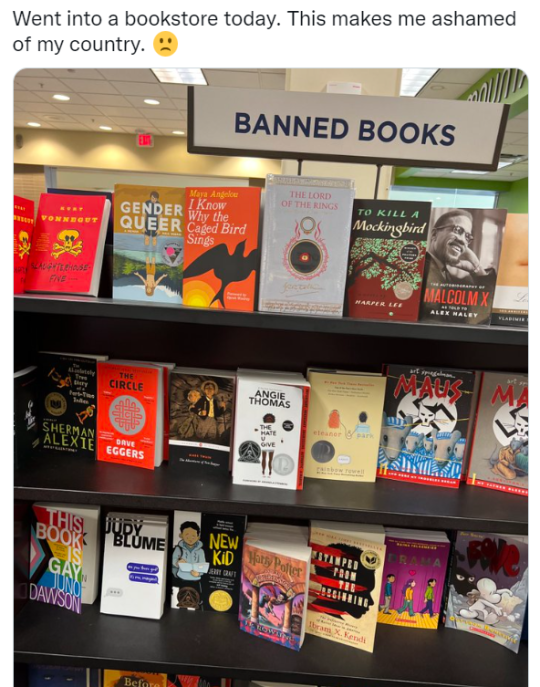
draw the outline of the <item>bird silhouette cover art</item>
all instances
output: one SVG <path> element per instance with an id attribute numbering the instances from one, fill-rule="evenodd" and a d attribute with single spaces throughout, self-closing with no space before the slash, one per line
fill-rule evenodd
<path id="1" fill-rule="evenodd" d="M 258 243 L 260 188 L 186 188 L 186 218 L 183 301 L 187 306 L 248 311 L 253 311 L 259 260 Z"/>

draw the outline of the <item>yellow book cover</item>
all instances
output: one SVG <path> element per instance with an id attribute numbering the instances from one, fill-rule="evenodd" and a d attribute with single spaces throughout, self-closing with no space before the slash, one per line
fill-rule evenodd
<path id="1" fill-rule="evenodd" d="M 311 387 L 307 432 L 305 468 L 305 477 L 362 482 L 375 482 L 386 380 L 383 376 L 345 372 L 308 370 L 308 377 Z"/>
<path id="2" fill-rule="evenodd" d="M 167 687 L 167 674 L 155 673 L 147 673 L 131 671 L 103 670 L 103 687 Z"/>
<path id="3" fill-rule="evenodd" d="M 386 548 L 384 544 L 373 541 L 364 540 L 358 536 L 341 531 L 312 527 L 309 543 L 312 551 L 306 632 L 372 653 L 374 645 L 383 568 Z"/>

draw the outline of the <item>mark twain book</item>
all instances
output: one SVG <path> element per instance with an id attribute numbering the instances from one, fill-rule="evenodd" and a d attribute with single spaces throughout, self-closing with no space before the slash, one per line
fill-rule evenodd
<path id="1" fill-rule="evenodd" d="M 309 605 L 306 631 L 311 634 L 372 653 L 373 651 L 377 621 L 377 603 L 380 592 L 385 551 L 384 528 L 378 525 L 367 525 L 313 521 L 310 528 L 311 566 L 309 585 Z"/>
<path id="2" fill-rule="evenodd" d="M 485 533 L 465 532 L 459 531 L 457 535 L 448 582 L 449 588 L 445 617 L 445 627 L 470 632 L 495 642 L 517 653 L 524 626 L 528 595 L 528 540 L 527 536 Z"/>
<path id="3" fill-rule="evenodd" d="M 504 233 L 491 322 L 492 325 L 516 327 L 528 327 L 528 214 L 508 214 Z"/>
<path id="4" fill-rule="evenodd" d="M 364 482 L 375 482 L 378 451 L 386 382 L 386 378 L 380 375 L 328 370 L 308 369 L 307 377 L 311 387 L 307 429 L 305 476 L 325 479 Z"/>
<path id="5" fill-rule="evenodd" d="M 354 181 L 347 179 L 317 178 L 267 175 L 263 230 L 259 306 L 260 311 L 300 313 L 338 317 L 342 316 L 350 232 L 350 223 L 354 193 Z"/>
<path id="6" fill-rule="evenodd" d="M 471 485 L 489 488 L 528 497 L 529 410 L 528 405 L 528 376 L 509 373 L 484 372 L 482 378 L 476 423 L 473 440 L 467 483 Z"/>
<path id="7" fill-rule="evenodd" d="M 355 200 L 353 204 L 352 229 L 348 269 L 346 300 L 346 314 L 356 318 L 407 321 L 416 321 L 418 317 L 431 207 L 430 203 L 399 201 Z"/>
<path id="8" fill-rule="evenodd" d="M 420 530 L 396 529 L 386 529 L 385 541 L 386 553 L 379 603 L 378 622 L 404 627 L 437 630 L 441 605 L 443 599 L 450 546 L 447 535 L 443 532 Z"/>
<path id="9" fill-rule="evenodd" d="M 30 253 L 34 226 L 34 201 L 18 196 L 14 196 L 14 294 L 20 294 L 24 292 L 24 287 L 28 261 Z"/>
<path id="10" fill-rule="evenodd" d="M 104 196 L 79 196 L 48 194 L 41 194 L 33 237 L 25 283 L 25 292 L 39 292 L 97 296 L 99 287 L 107 227 L 110 210 L 110 201 Z"/>
<path id="11" fill-rule="evenodd" d="M 386 367 L 387 382 L 380 442 L 377 476 L 385 478 L 455 488 L 459 487 L 469 428 L 475 377 L 473 371 L 439 368 L 430 368 L 399 365 L 390 365 Z"/>
<path id="12" fill-rule="evenodd" d="M 188 306 L 248 311 L 253 311 L 259 264 L 258 239 L 261 190 L 254 187 L 203 187 L 199 188 L 186 188 L 186 216 L 183 297 L 183 303 Z"/>
<path id="13" fill-rule="evenodd" d="M 26 459 L 30 457 L 39 444 L 40 439 L 39 424 L 37 416 L 39 404 L 38 399 L 38 372 L 36 366 L 31 366 L 14 373 L 14 452 L 15 468 L 20 467 Z"/>

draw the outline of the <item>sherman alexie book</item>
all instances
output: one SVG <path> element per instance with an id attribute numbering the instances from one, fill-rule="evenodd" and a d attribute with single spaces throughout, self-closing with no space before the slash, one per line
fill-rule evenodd
<path id="1" fill-rule="evenodd" d="M 319 178 L 267 175 L 263 230 L 259 307 L 260 311 L 300 313 L 338 317 L 342 315 L 346 276 L 352 206 L 354 195 L 354 181 L 349 179 Z"/>
<path id="2" fill-rule="evenodd" d="M 34 225 L 34 201 L 14 195 L 14 293 L 19 294 L 23 293 L 32 240 Z"/>

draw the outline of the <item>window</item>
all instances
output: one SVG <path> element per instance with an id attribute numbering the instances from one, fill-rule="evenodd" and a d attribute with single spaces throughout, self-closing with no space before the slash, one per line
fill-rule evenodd
<path id="1" fill-rule="evenodd" d="M 432 203 L 433 207 L 453 207 L 487 209 L 497 208 L 498 193 L 494 191 L 437 188 L 409 186 L 391 186 L 389 196 L 389 200 L 422 201 L 427 201 Z"/>

